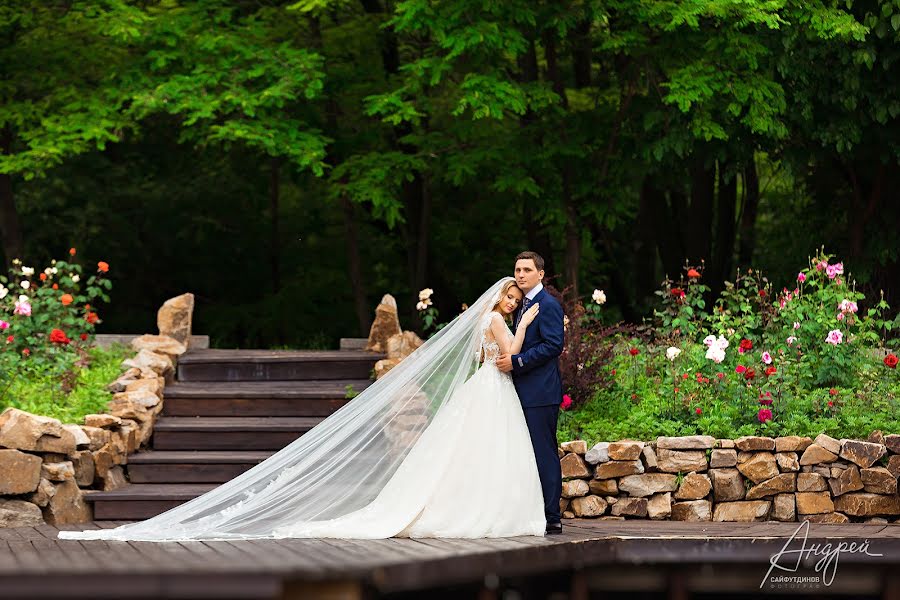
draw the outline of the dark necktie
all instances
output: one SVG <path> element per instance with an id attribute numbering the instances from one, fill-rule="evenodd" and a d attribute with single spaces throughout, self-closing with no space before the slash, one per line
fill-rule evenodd
<path id="1" fill-rule="evenodd" d="M 519 313 L 519 317 L 516 322 L 516 326 L 517 328 L 519 324 L 523 315 L 528 308 L 531 301 L 529 298 L 525 297 L 524 299 L 522 308 Z"/>

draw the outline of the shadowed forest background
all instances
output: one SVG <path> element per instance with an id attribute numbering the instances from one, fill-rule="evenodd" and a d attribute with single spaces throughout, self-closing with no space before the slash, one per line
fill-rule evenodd
<path id="1" fill-rule="evenodd" d="M 306 0 L 302 1 L 9 1 L 0 2 L 0 230 L 4 265 L 16 257 L 41 266 L 75 245 L 83 258 L 108 261 L 115 286 L 98 332 L 151 332 L 160 302 L 185 291 L 196 293 L 195 330 L 220 347 L 335 347 L 339 337 L 365 336 L 381 295 L 395 294 L 404 328 L 420 329 L 415 308 L 419 290 L 430 286 L 441 321 L 447 321 L 498 277 L 511 273 L 514 255 L 526 248 L 544 254 L 552 284 L 582 297 L 603 287 L 610 320 L 638 321 L 651 312 L 660 280 L 681 275 L 685 262 L 704 267 L 704 281 L 715 295 L 739 268 L 761 268 L 777 288 L 790 285 L 820 245 L 838 257 L 871 301 L 883 290 L 893 309 L 900 305 L 900 1 L 673 2 L 647 1 Z"/>

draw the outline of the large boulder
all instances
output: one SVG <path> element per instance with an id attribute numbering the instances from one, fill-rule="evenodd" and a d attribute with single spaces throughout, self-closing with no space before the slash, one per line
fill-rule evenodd
<path id="1" fill-rule="evenodd" d="M 13 408 L 7 408 L 0 416 L 0 447 L 31 451 L 68 454 L 76 449 L 76 441 L 72 433 L 63 427 L 59 420 L 47 417 L 35 415 Z"/>
<path id="2" fill-rule="evenodd" d="M 189 349 L 192 324 L 192 316 L 194 305 L 194 296 L 189 292 L 165 301 L 157 313 L 157 323 L 160 335 L 171 337 Z"/>
<path id="3" fill-rule="evenodd" d="M 74 480 L 68 480 L 55 486 L 56 490 L 43 511 L 45 521 L 52 525 L 87 522 L 92 520 L 92 511 L 90 505 L 85 500 L 85 495 Z"/>
<path id="4" fill-rule="evenodd" d="M 136 352 L 145 349 L 159 354 L 163 354 L 175 359 L 187 350 L 185 344 L 174 338 L 167 335 L 156 335 L 147 334 L 134 338 L 131 343 L 131 346 Z"/>
<path id="5" fill-rule="evenodd" d="M 398 316 L 397 303 L 394 297 L 389 294 L 385 294 L 376 309 L 376 315 L 371 327 L 367 344 L 365 350 L 375 352 L 386 353 L 387 349 L 387 342 L 390 337 L 401 333 L 401 329 Z"/>
<path id="6" fill-rule="evenodd" d="M 164 377 L 174 372 L 174 363 L 171 357 L 167 355 L 154 352 L 146 349 L 141 349 L 133 358 L 124 360 L 121 366 L 128 367 L 134 367 L 151 370 L 155 373 Z"/>
<path id="7" fill-rule="evenodd" d="M 37 505 L 23 500 L 13 499 L 0 499 L 0 528 L 23 527 L 30 527 L 43 525 L 44 521 L 42 517 L 41 510 Z"/>
<path id="8" fill-rule="evenodd" d="M 414 332 L 410 331 L 404 331 L 388 338 L 386 345 L 386 351 L 388 358 L 397 359 L 403 359 L 410 355 L 424 343 L 422 339 Z"/>
<path id="9" fill-rule="evenodd" d="M 42 461 L 40 457 L 13 449 L 0 449 L 0 494 L 8 494 L 12 495 L 32 492 L 37 489 L 40 479 Z"/>

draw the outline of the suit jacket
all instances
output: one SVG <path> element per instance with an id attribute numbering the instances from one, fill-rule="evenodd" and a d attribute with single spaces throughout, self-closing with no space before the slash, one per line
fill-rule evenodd
<path id="1" fill-rule="evenodd" d="M 512 356 L 513 374 L 513 381 L 523 407 L 527 408 L 560 404 L 562 397 L 562 385 L 558 359 L 563 349 L 564 333 L 563 310 L 557 300 L 543 289 L 532 300 L 529 307 L 536 302 L 540 304 L 538 317 L 528 326 L 521 352 Z M 514 314 L 513 332 L 515 333 L 524 306 L 520 306 Z"/>

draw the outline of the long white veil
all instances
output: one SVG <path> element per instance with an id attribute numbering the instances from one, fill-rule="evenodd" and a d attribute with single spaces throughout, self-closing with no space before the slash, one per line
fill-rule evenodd
<path id="1" fill-rule="evenodd" d="M 478 367 L 481 344 L 481 319 L 497 303 L 502 285 L 513 278 L 505 277 L 496 282 L 463 312 L 389 372 L 304 435 L 253 468 L 208 493 L 150 519 L 112 529 L 59 532 L 59 538 L 152 541 L 213 540 L 271 538 L 275 529 L 302 522 L 326 520 L 346 515 L 371 503 L 392 477 L 425 428 Z"/>

